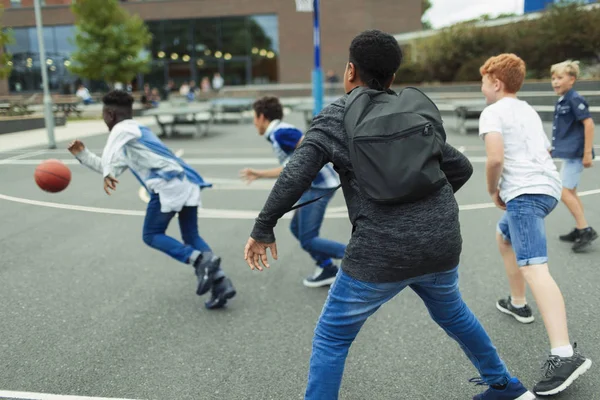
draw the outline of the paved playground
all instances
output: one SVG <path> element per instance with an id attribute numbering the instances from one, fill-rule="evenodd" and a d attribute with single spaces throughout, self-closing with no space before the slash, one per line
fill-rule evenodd
<path id="1" fill-rule="evenodd" d="M 257 135 L 252 125 L 213 125 L 207 137 L 168 139 L 167 144 L 216 185 L 204 192 L 200 232 L 223 259 L 223 265 L 239 292 L 226 310 L 205 311 L 202 299 L 196 296 L 193 270 L 146 246 L 140 238 L 146 199 L 131 173 L 124 174 L 114 196 L 105 196 L 100 176 L 76 163 L 66 150 L 67 140 L 80 135 L 86 146 L 100 154 L 106 135 L 101 122 L 71 123 L 57 134 L 59 150 L 45 150 L 39 133 L 0 137 L 0 256 L 0 399 L 65 400 L 106 398 L 168 400 L 239 399 L 274 400 L 302 399 L 306 382 L 313 330 L 328 290 L 303 288 L 301 279 L 313 272 L 314 264 L 288 231 L 289 218 L 281 221 L 276 230 L 280 258 L 266 273 L 251 272 L 243 259 L 243 249 L 255 217 L 268 195 L 272 182 L 260 181 L 248 186 L 239 180 L 238 171 L 246 166 L 273 167 L 277 164 L 266 141 Z M 342 386 L 341 399 L 464 400 L 486 389 L 467 382 L 478 374 L 456 344 L 432 322 L 419 298 L 408 289 L 379 310 L 366 324 L 351 349 Z M 495 310 L 495 301 L 508 293 L 502 262 L 495 246 L 495 224 L 502 213 L 491 205 L 485 189 L 484 147 L 476 135 L 462 136 L 449 131 L 449 141 L 472 160 L 475 171 L 469 183 L 458 193 L 464 244 L 460 271 L 461 285 L 465 300 L 489 332 L 511 372 L 532 388 L 549 348 L 542 320 L 530 295 L 536 321 L 526 326 Z M 576 255 L 556 237 L 572 229 L 573 221 L 562 204 L 547 220 L 551 269 L 566 298 L 572 340 L 596 363 L 600 363 L 600 260 L 600 240 L 586 253 Z M 34 183 L 33 172 L 39 162 L 50 157 L 68 161 L 74 177 L 66 191 L 56 194 L 43 193 Z M 341 192 L 335 195 L 322 231 L 324 236 L 346 242 L 351 234 Z M 584 174 L 581 190 L 588 220 L 600 227 L 598 160 L 594 169 Z M 600 400 L 600 381 L 595 363 L 591 371 L 556 399 Z M 292 114 L 288 120 L 303 126 L 301 114 Z M 174 220 L 169 232 L 178 238 L 178 226 Z"/>

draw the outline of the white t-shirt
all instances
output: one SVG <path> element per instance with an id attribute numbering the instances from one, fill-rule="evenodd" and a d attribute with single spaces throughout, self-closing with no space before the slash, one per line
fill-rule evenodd
<path id="1" fill-rule="evenodd" d="M 500 181 L 500 197 L 505 203 L 523 194 L 546 194 L 560 200 L 562 188 L 560 176 L 549 152 L 551 145 L 544 131 L 543 124 L 538 114 L 527 102 L 514 98 L 504 98 L 485 108 L 480 117 L 479 124 L 479 134 L 482 139 L 487 133 L 498 132 L 503 136 L 504 144 L 504 165 Z"/>

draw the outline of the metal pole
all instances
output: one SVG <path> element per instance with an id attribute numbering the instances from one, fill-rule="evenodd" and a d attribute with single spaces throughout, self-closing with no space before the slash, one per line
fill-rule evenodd
<path id="1" fill-rule="evenodd" d="M 34 0 L 34 7 L 36 23 L 39 51 L 40 65 L 41 69 L 44 95 L 43 97 L 45 124 L 48 136 L 48 145 L 50 149 L 55 149 L 56 145 L 54 135 L 54 116 L 52 110 L 52 101 L 49 90 L 46 59 L 44 43 L 42 18 L 41 13 L 40 0 Z"/>
<path id="2" fill-rule="evenodd" d="M 313 9 L 314 29 L 313 33 L 314 37 L 314 68 L 312 76 L 313 84 L 313 90 L 314 106 L 313 115 L 315 116 L 323 109 L 323 76 L 321 68 L 320 43 L 319 5 L 319 0 L 313 0 Z"/>

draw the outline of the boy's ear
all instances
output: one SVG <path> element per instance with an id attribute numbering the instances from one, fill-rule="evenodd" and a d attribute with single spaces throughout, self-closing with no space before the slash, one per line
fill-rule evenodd
<path id="1" fill-rule="evenodd" d="M 355 82 L 357 78 L 357 72 L 355 67 L 353 63 L 352 62 L 348 62 L 348 81 L 351 82 Z"/>

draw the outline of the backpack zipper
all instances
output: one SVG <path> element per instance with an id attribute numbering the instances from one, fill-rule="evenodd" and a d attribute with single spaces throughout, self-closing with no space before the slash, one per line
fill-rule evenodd
<path id="1" fill-rule="evenodd" d="M 375 142 L 382 141 L 392 141 L 404 137 L 410 136 L 416 134 L 421 133 L 425 136 L 429 136 L 432 132 L 433 124 L 428 122 L 427 124 L 407 130 L 397 132 L 393 134 L 386 136 L 364 136 L 358 137 L 353 139 L 354 142 L 371 141 Z"/>

